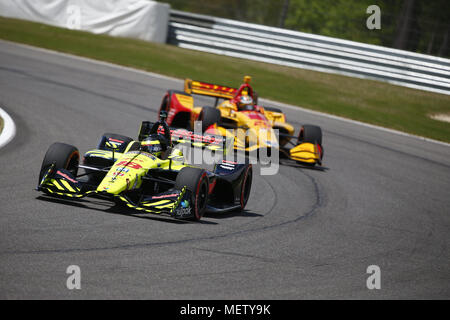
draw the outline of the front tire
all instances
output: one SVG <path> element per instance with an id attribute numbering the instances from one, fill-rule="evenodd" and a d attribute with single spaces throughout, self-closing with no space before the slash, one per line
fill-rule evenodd
<path id="1" fill-rule="evenodd" d="M 42 163 L 40 172 L 39 177 L 39 183 L 40 183 L 44 175 L 52 163 L 55 163 L 55 169 L 65 169 L 69 171 L 74 177 L 77 175 L 80 155 L 78 149 L 74 146 L 64 143 L 56 142 L 51 145 L 48 149 L 45 155 Z"/>
<path id="2" fill-rule="evenodd" d="M 197 221 L 201 219 L 205 211 L 208 199 L 209 189 L 209 184 L 207 174 L 205 170 L 199 168 L 185 167 L 177 174 L 175 188 L 181 190 L 185 185 L 190 192 L 191 190 L 192 196 L 191 202 L 193 205 L 194 215 L 193 219 Z"/>
<path id="3" fill-rule="evenodd" d="M 322 160 L 324 152 L 324 150 L 322 144 L 322 132 L 320 127 L 319 126 L 311 125 L 303 125 L 300 131 L 298 139 L 297 144 L 306 142 L 318 145 L 318 149 L 320 160 Z M 300 163 L 303 165 L 309 166 L 313 166 L 316 164 L 314 163 L 311 164 L 307 163 Z"/>
<path id="4" fill-rule="evenodd" d="M 252 174 L 253 176 L 252 169 L 252 165 L 250 164 L 246 167 L 243 180 L 241 187 L 241 191 L 240 202 L 241 210 L 245 210 L 244 209 L 248 201 L 250 194 L 252 182 Z"/>
<path id="5" fill-rule="evenodd" d="M 319 126 L 311 125 L 303 125 L 300 131 L 297 144 L 304 142 L 309 142 L 309 143 L 322 145 L 322 131 L 320 127 Z"/>

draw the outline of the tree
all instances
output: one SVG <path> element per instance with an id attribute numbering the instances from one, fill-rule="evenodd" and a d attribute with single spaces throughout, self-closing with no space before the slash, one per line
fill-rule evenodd
<path id="1" fill-rule="evenodd" d="M 422 0 L 278 0 L 211 0 L 207 1 L 189 0 L 162 0 L 172 5 L 174 9 L 243 21 L 277 27 L 282 27 L 294 30 L 380 45 L 444 56 L 449 56 L 450 10 L 450 0 L 435 0 L 426 2 Z M 366 8 L 373 4 L 378 5 L 381 9 L 381 29 L 369 30 L 366 26 Z"/>

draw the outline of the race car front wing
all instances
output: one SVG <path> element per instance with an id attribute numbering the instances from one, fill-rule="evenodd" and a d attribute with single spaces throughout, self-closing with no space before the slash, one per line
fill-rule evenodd
<path id="1" fill-rule="evenodd" d="M 53 163 L 47 170 L 36 189 L 37 191 L 41 191 L 49 195 L 63 197 L 73 199 L 79 199 L 87 196 L 98 195 L 103 195 L 117 199 L 124 203 L 127 207 L 131 208 L 140 212 L 158 214 L 166 213 L 176 218 L 183 219 L 187 219 L 194 216 L 191 203 L 191 192 L 185 187 L 181 190 L 171 189 L 160 194 L 143 196 L 137 203 L 133 201 L 125 194 L 111 194 L 104 191 L 99 191 L 87 188 L 84 184 L 76 179 L 69 171 L 62 169 L 55 169 Z"/>

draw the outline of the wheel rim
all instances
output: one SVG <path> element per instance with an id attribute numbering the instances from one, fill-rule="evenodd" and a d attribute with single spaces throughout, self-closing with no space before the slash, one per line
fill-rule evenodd
<path id="1" fill-rule="evenodd" d="M 206 174 L 203 174 L 200 179 L 197 189 L 195 200 L 195 210 L 196 218 L 199 219 L 202 217 L 204 209 L 206 206 L 207 201 L 208 187 L 207 182 L 205 179 Z"/>
<path id="2" fill-rule="evenodd" d="M 207 187 L 206 182 L 203 181 L 201 184 L 200 189 L 198 196 L 198 206 L 199 212 L 203 210 L 206 205 L 206 203 L 207 197 L 206 199 L 207 191 Z"/>

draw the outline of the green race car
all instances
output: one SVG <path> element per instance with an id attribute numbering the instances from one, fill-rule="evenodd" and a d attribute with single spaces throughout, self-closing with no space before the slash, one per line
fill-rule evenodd
<path id="1" fill-rule="evenodd" d="M 143 121 L 137 141 L 125 136 L 114 134 L 104 134 L 100 140 L 98 147 L 85 153 L 83 161 L 80 165 L 80 157 L 78 149 L 74 146 L 58 142 L 51 145 L 45 155 L 41 168 L 37 190 L 52 196 L 74 199 L 90 196 L 106 197 L 143 213 L 167 214 L 175 218 L 200 220 L 205 212 L 224 212 L 244 209 L 249 199 L 252 181 L 252 165 L 223 160 L 214 165 L 214 169 L 210 171 L 187 164 L 182 151 L 175 146 L 188 143 L 198 148 L 208 148 L 213 151 L 224 150 L 224 140 L 220 137 L 204 135 L 199 137 L 192 132 L 184 129 L 175 129 L 167 127 L 164 115 L 159 122 L 154 123 Z M 83 169 L 85 173 L 79 174 L 79 169 Z"/>

